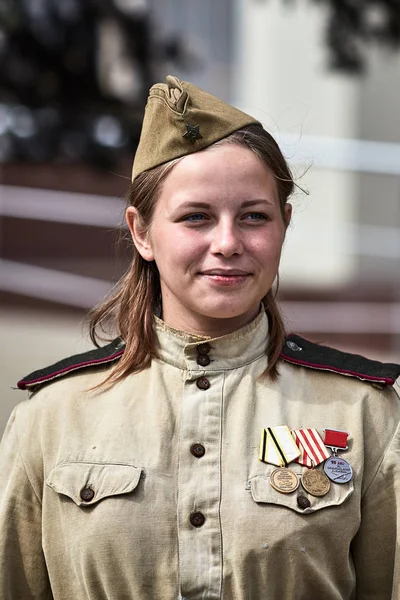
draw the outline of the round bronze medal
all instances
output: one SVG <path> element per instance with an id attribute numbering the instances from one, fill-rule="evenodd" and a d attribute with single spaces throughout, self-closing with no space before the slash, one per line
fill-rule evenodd
<path id="1" fill-rule="evenodd" d="M 352 468 L 348 462 L 342 458 L 336 455 L 329 458 L 324 464 L 324 470 L 329 479 L 335 483 L 341 484 L 349 482 L 353 478 L 353 473 Z"/>
<path id="2" fill-rule="evenodd" d="M 329 492 L 330 488 L 330 482 L 327 476 L 321 471 L 314 469 L 310 469 L 303 473 L 301 480 L 302 485 L 305 490 L 310 494 L 317 497 L 324 496 Z"/>
<path id="3" fill-rule="evenodd" d="M 281 467 L 276 469 L 271 473 L 270 478 L 270 483 L 273 488 L 279 492 L 284 493 L 290 493 L 296 490 L 299 486 L 299 480 L 297 476 L 294 472 L 289 469 L 285 467 Z"/>

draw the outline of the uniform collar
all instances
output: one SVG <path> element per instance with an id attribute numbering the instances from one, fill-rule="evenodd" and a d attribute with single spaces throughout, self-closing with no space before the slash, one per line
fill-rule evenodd
<path id="1" fill-rule="evenodd" d="M 268 317 L 262 309 L 258 316 L 249 324 L 230 334 L 214 338 L 206 338 L 171 328 L 159 318 L 155 317 L 155 329 L 159 345 L 158 356 L 161 360 L 182 369 L 212 371 L 237 368 L 255 360 L 266 354 L 266 349 L 268 341 Z M 206 366 L 199 365 L 199 355 L 204 352 L 205 342 L 211 347 L 206 353 L 211 362 Z"/>

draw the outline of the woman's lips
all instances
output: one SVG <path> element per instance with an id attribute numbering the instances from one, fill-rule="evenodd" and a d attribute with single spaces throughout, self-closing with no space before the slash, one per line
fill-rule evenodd
<path id="1" fill-rule="evenodd" d="M 200 275 L 206 279 L 211 283 L 215 285 L 222 286 L 233 286 L 242 284 L 247 281 L 251 274 L 246 272 L 238 271 L 230 271 L 224 272 L 220 271 L 203 272 Z"/>

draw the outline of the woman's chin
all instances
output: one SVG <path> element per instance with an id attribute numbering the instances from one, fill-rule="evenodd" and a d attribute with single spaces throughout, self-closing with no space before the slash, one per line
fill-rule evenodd
<path id="1" fill-rule="evenodd" d="M 204 305 L 200 308 L 199 313 L 204 316 L 205 319 L 214 320 L 233 320 L 244 321 L 251 322 L 259 312 L 260 302 L 250 307 L 248 305 L 228 306 L 225 301 L 225 305 L 214 306 L 207 309 Z"/>

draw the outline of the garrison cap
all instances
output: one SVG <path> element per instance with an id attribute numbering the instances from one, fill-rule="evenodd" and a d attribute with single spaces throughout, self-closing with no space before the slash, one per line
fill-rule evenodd
<path id="1" fill-rule="evenodd" d="M 170 161 L 201 150 L 226 137 L 241 128 L 251 124 L 261 125 L 258 120 L 196 87 L 192 84 L 169 75 L 166 79 L 166 83 L 159 83 L 152 86 L 150 90 L 145 111 L 140 140 L 133 163 L 132 180 L 143 172 Z"/>

